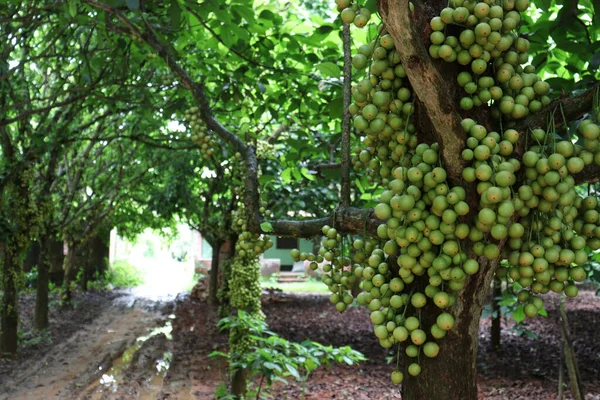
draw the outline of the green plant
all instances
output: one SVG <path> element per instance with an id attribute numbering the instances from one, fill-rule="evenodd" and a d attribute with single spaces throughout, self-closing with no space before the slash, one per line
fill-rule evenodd
<path id="1" fill-rule="evenodd" d="M 24 276 L 24 287 L 26 290 L 29 289 L 35 289 L 37 281 L 38 275 L 38 271 L 37 266 L 33 266 L 30 271 L 25 273 Z"/>
<path id="2" fill-rule="evenodd" d="M 109 267 L 103 276 L 96 275 L 94 280 L 88 283 L 91 289 L 101 290 L 117 288 L 129 288 L 141 285 L 144 281 L 142 272 L 138 267 L 125 261 L 116 261 Z"/>
<path id="3" fill-rule="evenodd" d="M 267 324 L 261 319 L 254 318 L 247 313 L 240 310 L 237 315 L 221 319 L 218 325 L 221 330 L 239 329 L 249 332 L 249 336 L 255 343 L 248 352 L 241 354 L 228 354 L 220 352 L 211 352 L 210 357 L 225 357 L 230 364 L 231 370 L 246 369 L 248 373 L 248 379 L 260 378 L 258 386 L 250 395 L 259 398 L 265 382 L 268 388 L 275 380 L 287 384 L 286 377 L 294 377 L 302 386 L 302 400 L 305 396 L 306 382 L 313 371 L 323 365 L 329 366 L 332 362 L 343 363 L 350 365 L 366 360 L 363 354 L 347 346 L 336 348 L 308 340 L 299 343 L 291 342 L 270 331 Z M 217 390 L 221 395 L 220 399 L 231 398 L 224 395 L 223 386 Z"/>
<path id="4" fill-rule="evenodd" d="M 52 338 L 49 330 L 46 329 L 41 331 L 31 331 L 25 332 L 20 329 L 18 333 L 20 345 L 22 347 L 29 347 L 52 343 Z"/>

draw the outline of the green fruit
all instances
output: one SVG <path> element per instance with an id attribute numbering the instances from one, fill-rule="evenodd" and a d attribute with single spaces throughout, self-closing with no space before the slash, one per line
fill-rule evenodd
<path id="1" fill-rule="evenodd" d="M 418 328 L 419 328 L 419 320 L 416 318 L 411 316 L 407 318 L 404 325 L 408 331 L 412 331 Z"/>
<path id="2" fill-rule="evenodd" d="M 360 70 L 366 68 L 367 64 L 367 58 L 365 55 L 358 53 L 360 54 L 355 54 L 352 59 L 352 64 L 355 69 Z"/>
<path id="3" fill-rule="evenodd" d="M 437 343 L 433 342 L 428 342 L 423 345 L 423 352 L 427 357 L 432 358 L 436 357 L 439 353 L 439 346 Z"/>
<path id="4" fill-rule="evenodd" d="M 412 331 L 410 335 L 412 343 L 416 345 L 421 345 L 425 342 L 426 338 L 426 334 L 423 330 L 419 329 L 416 329 Z"/>
<path id="5" fill-rule="evenodd" d="M 403 380 L 403 374 L 402 372 L 398 370 L 394 370 L 392 373 L 391 377 L 392 383 L 397 384 L 401 384 Z"/>
<path id="6" fill-rule="evenodd" d="M 447 313 L 442 313 L 437 317 L 436 322 L 437 326 L 442 329 L 442 330 L 447 331 L 453 328 L 454 324 L 454 318 L 451 314 Z"/>
<path id="7" fill-rule="evenodd" d="M 408 370 L 408 371 L 410 375 L 415 377 L 419 375 L 421 371 L 421 367 L 417 363 L 413 363 L 409 365 Z"/>

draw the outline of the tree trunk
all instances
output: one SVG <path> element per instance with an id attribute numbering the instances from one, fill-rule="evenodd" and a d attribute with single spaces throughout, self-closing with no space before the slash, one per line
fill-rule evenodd
<path id="1" fill-rule="evenodd" d="M 36 241 L 32 241 L 27 251 L 25 259 L 23 263 L 23 272 L 31 272 L 32 268 L 39 264 L 39 259 L 41 251 L 40 244 Z"/>
<path id="2" fill-rule="evenodd" d="M 484 303 L 487 296 L 497 262 L 491 262 L 480 256 L 480 271 L 469 279 L 463 291 L 457 294 L 457 302 L 449 311 L 455 318 L 454 326 L 443 339 L 437 341 L 440 347 L 440 351 L 437 357 L 430 359 L 421 354 L 420 359 L 421 373 L 416 377 L 410 376 L 407 371 L 406 356 L 404 368 L 404 381 L 402 387 L 402 400 L 440 400 L 455 399 L 466 400 L 477 399 L 477 372 L 476 363 L 478 347 L 478 336 L 479 322 Z M 421 311 L 422 326 L 428 331 L 441 311 L 432 303 L 428 303 Z"/>
<path id="3" fill-rule="evenodd" d="M 80 281 L 81 289 L 84 292 L 88 290 L 88 284 L 89 280 L 93 278 L 93 271 L 95 270 L 95 266 L 90 262 L 91 256 L 91 251 L 89 247 L 84 247 L 81 251 L 81 263 L 82 267 L 81 282 Z"/>
<path id="4" fill-rule="evenodd" d="M 89 255 L 85 263 L 89 264 L 89 271 L 91 271 L 90 279 L 94 278 L 97 273 L 97 277 L 102 277 L 105 273 L 108 267 L 110 236 L 110 230 L 104 230 L 100 229 L 97 235 L 95 235 L 88 241 L 89 247 Z"/>
<path id="5" fill-rule="evenodd" d="M 246 380 L 246 369 L 237 369 L 233 374 L 231 381 L 231 393 L 238 399 L 244 398 L 246 394 L 247 389 Z"/>
<path id="6" fill-rule="evenodd" d="M 13 355 L 17 353 L 18 345 L 18 296 L 17 281 L 20 274 L 20 267 L 18 261 L 20 255 L 13 253 L 17 251 L 5 242 L 0 245 L 0 253 L 2 256 L 2 285 L 3 293 L 2 302 L 0 310 L 0 324 L 1 328 L 0 337 L 0 354 L 4 354 Z"/>
<path id="7" fill-rule="evenodd" d="M 68 242 L 68 250 L 66 255 L 64 259 L 64 263 L 63 267 L 64 271 L 64 274 L 61 293 L 61 306 L 63 307 L 70 306 L 72 298 L 71 281 L 74 279 L 76 271 L 76 264 L 77 256 L 76 258 L 77 246 L 72 242 Z"/>
<path id="8" fill-rule="evenodd" d="M 41 330 L 48 328 L 48 313 L 49 279 L 51 264 L 51 253 L 52 247 L 51 245 L 52 237 L 48 235 L 43 235 L 40 239 L 40 249 L 38 265 L 38 273 L 35 310 L 34 323 L 34 329 Z"/>
<path id="9" fill-rule="evenodd" d="M 564 356 L 570 381 L 570 387 L 572 395 L 575 400 L 584 400 L 581 376 L 579 371 L 572 339 L 570 333 L 566 311 L 564 303 L 564 295 L 561 295 L 559 308 L 560 320 L 560 325 L 563 342 Z"/>
<path id="10" fill-rule="evenodd" d="M 218 305 L 218 298 L 217 296 L 219 269 L 221 248 L 223 243 L 220 241 L 216 241 L 211 245 L 213 248 L 213 252 L 212 257 L 210 274 L 209 281 L 209 291 L 208 300 L 209 304 L 214 305 Z"/>
<path id="11" fill-rule="evenodd" d="M 502 296 L 501 285 L 501 281 L 499 278 L 495 277 L 493 281 L 492 315 L 491 332 L 491 342 L 492 350 L 495 351 L 499 350 L 501 345 L 501 318 L 502 316 L 498 298 Z"/>

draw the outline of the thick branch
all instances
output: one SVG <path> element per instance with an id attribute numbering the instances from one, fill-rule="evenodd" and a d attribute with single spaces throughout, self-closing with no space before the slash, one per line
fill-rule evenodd
<path id="1" fill-rule="evenodd" d="M 553 114 L 555 126 L 560 126 L 564 124 L 563 114 L 567 121 L 574 121 L 593 108 L 594 94 L 600 90 L 600 83 L 597 83 L 589 89 L 577 96 L 558 99 L 553 102 L 542 112 L 534 114 L 530 116 L 515 126 L 515 129 L 521 132 L 529 128 L 533 129 L 538 128 L 546 128 Z"/>
<path id="2" fill-rule="evenodd" d="M 460 125 L 460 118 L 455 107 L 454 100 L 448 88 L 452 87 L 451 83 L 444 80 L 428 53 L 423 40 L 415 30 L 414 15 L 409 10 L 409 0 L 379 0 L 379 9 L 388 32 L 394 40 L 396 48 L 415 94 L 423 105 L 434 129 L 437 140 L 440 144 L 446 169 L 450 178 L 460 181 L 463 164 L 460 155 L 467 137 Z"/>
<path id="3" fill-rule="evenodd" d="M 376 218 L 371 209 L 362 209 L 351 207 L 338 209 L 332 216 L 322 218 L 318 218 L 303 220 L 280 220 L 268 221 L 273 228 L 271 234 L 279 236 L 290 236 L 302 238 L 310 238 L 323 235 L 322 228 L 325 224 L 336 228 L 340 233 L 347 234 L 361 234 L 366 233 L 375 234 L 378 225 L 384 223 Z"/>
<path id="4" fill-rule="evenodd" d="M 573 177 L 575 181 L 575 186 L 583 183 L 595 183 L 600 181 L 600 166 L 593 163 L 587 166 L 580 172 L 574 175 Z"/>
<path id="5" fill-rule="evenodd" d="M 276 142 L 280 135 L 285 132 L 289 129 L 289 126 L 285 123 L 275 130 L 271 136 L 267 139 L 268 143 L 272 144 Z"/>
<path id="6" fill-rule="evenodd" d="M 309 166 L 309 169 L 315 170 L 316 172 L 329 171 L 339 170 L 342 166 L 342 164 L 340 163 L 324 163 L 320 164 L 317 164 L 313 166 Z"/>
<path id="7" fill-rule="evenodd" d="M 343 207 L 350 207 L 350 167 L 351 161 L 350 152 L 351 116 L 349 110 L 351 99 L 351 74 L 352 70 L 351 59 L 351 45 L 350 28 L 349 24 L 344 23 L 343 30 L 344 69 L 343 78 L 343 102 L 342 139 L 341 145 L 342 149 L 341 187 L 341 203 Z"/>

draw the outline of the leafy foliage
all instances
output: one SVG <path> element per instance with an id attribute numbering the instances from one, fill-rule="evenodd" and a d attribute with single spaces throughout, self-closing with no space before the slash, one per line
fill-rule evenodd
<path id="1" fill-rule="evenodd" d="M 221 319 L 218 325 L 221 330 L 231 330 L 240 329 L 248 332 L 255 343 L 250 350 L 240 355 L 227 354 L 219 352 L 211 352 L 211 357 L 227 357 L 233 370 L 244 369 L 249 371 L 249 379 L 260 377 L 265 379 L 268 387 L 276 380 L 287 385 L 286 377 L 291 377 L 302 384 L 304 389 L 309 376 L 316 369 L 323 365 L 328 366 L 332 363 L 343 363 L 351 365 L 367 360 L 361 353 L 346 346 L 338 348 L 327 346 L 308 340 L 301 343 L 291 342 L 268 330 L 268 325 L 262 319 L 254 318 L 249 314 L 241 310 L 236 314 L 238 315 Z M 263 387 L 259 386 L 256 393 L 257 399 Z"/>

